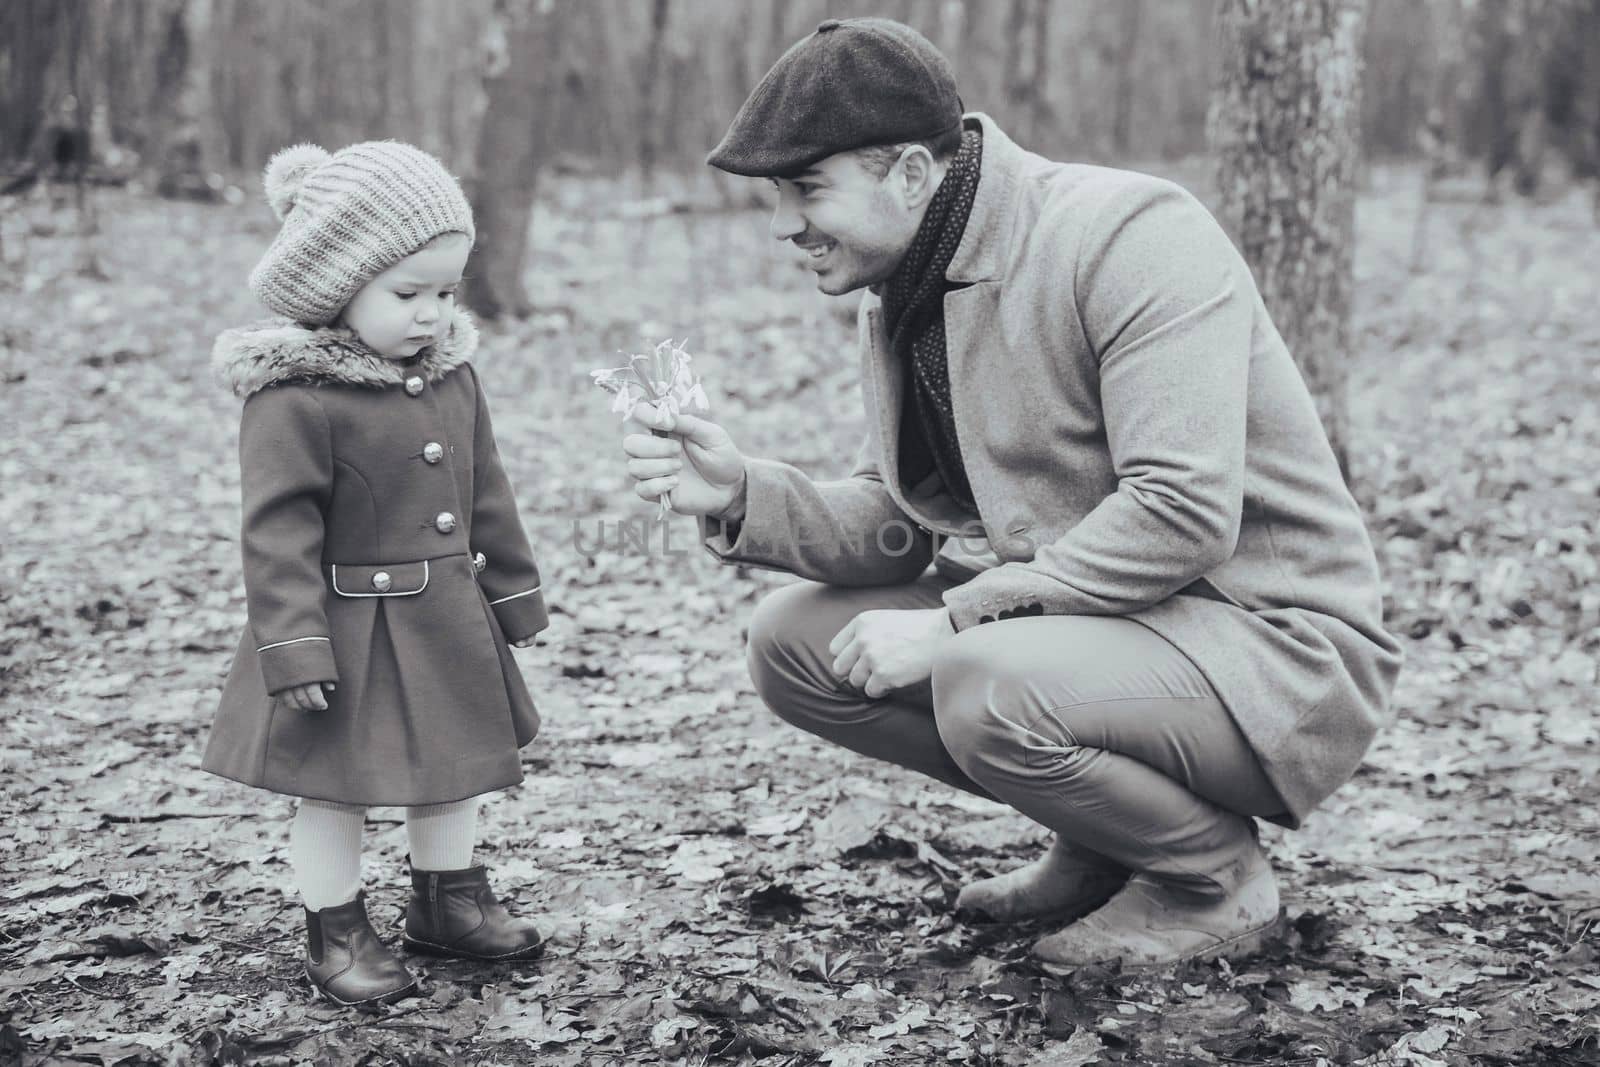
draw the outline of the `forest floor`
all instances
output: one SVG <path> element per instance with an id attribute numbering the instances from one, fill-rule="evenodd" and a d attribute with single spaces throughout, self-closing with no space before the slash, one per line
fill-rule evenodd
<path id="1" fill-rule="evenodd" d="M 17 312 L 0 327 L 0 462 L 5 527 L 0 602 L 0 1063 L 805 1064 L 1600 1064 L 1600 730 L 1594 708 L 1600 640 L 1600 271 L 1588 198 L 1433 204 L 1419 257 L 1415 175 L 1379 171 L 1359 204 L 1357 348 L 1353 355 L 1354 478 L 1384 564 L 1392 625 L 1408 649 L 1396 716 L 1353 781 L 1297 832 L 1265 828 L 1290 919 L 1286 935 L 1256 958 L 1143 978 L 1097 969 L 1060 981 L 1028 962 L 1036 928 L 963 925 L 950 908 L 960 884 L 1031 859 L 1043 834 L 1020 815 L 823 745 L 774 720 L 754 697 L 742 659 L 743 626 L 758 597 L 787 578 L 717 566 L 682 518 L 633 541 L 649 511 L 626 487 L 616 420 L 585 372 L 666 337 L 687 337 L 724 422 L 748 453 L 783 458 L 819 475 L 841 473 L 862 426 L 850 301 L 823 299 L 749 211 L 636 218 L 621 187 L 554 182 L 535 222 L 532 319 L 488 330 L 479 363 L 556 615 L 539 645 L 517 652 L 546 724 L 524 755 L 526 782 L 485 804 L 479 855 L 516 912 L 540 917 L 552 937 L 545 959 L 522 967 L 415 961 L 426 995 L 372 1015 L 342 1012 L 311 1000 L 301 973 L 302 928 L 284 851 L 291 802 L 202 774 L 199 756 L 244 612 L 237 554 L 236 402 L 212 382 L 206 356 L 216 331 L 259 315 L 243 281 L 272 232 L 261 207 L 180 204 L 100 191 L 99 278 L 83 274 L 81 242 L 39 202 L 0 217 L 2 300 Z M 365 878 L 376 923 L 390 937 L 403 908 L 405 834 L 396 812 L 378 809 L 368 827 Z"/>

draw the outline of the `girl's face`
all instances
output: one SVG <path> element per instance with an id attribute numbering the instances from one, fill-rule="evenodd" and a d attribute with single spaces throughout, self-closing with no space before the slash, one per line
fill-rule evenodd
<path id="1" fill-rule="evenodd" d="M 341 321 L 369 347 L 385 359 L 400 360 L 416 355 L 422 348 L 441 339 L 472 246 L 465 234 L 450 234 L 436 240 L 376 276 L 359 291 L 342 312 Z"/>

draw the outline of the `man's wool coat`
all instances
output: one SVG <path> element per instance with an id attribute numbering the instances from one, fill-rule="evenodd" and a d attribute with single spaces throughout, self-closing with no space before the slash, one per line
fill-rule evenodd
<path id="1" fill-rule="evenodd" d="M 944 594 L 956 630 L 1028 614 L 1121 615 L 1137 621 L 1169 640 L 1198 666 L 1221 696 L 1290 809 L 1281 820 L 1293 826 L 1353 773 L 1388 712 L 1401 659 L 1397 642 L 1384 630 L 1378 567 L 1359 509 L 1345 485 L 1311 397 L 1242 258 L 1207 210 L 1178 185 L 1139 173 L 1050 161 L 1020 148 L 986 115 L 964 120 L 983 129 L 983 156 L 975 204 L 947 275 L 944 311 L 954 420 L 978 515 L 961 510 L 932 475 L 923 485 L 903 485 L 898 467 L 905 374 L 886 337 L 880 300 L 870 293 L 860 306 L 859 335 L 869 436 L 849 478 L 816 483 L 786 464 L 752 459 L 747 469 L 747 506 L 742 525 L 704 528 L 708 549 L 723 558 L 843 586 L 911 581 L 934 559 L 936 535 L 986 542 L 999 563 Z"/>

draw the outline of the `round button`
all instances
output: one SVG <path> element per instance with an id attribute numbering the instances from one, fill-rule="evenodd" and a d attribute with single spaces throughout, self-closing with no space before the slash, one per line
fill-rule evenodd
<path id="1" fill-rule="evenodd" d="M 424 447 L 422 451 L 422 456 L 426 463 L 431 464 L 436 464 L 440 462 L 444 455 L 444 450 L 441 444 L 437 442 L 428 442 Z"/>
<path id="2" fill-rule="evenodd" d="M 818 33 L 831 31 L 839 27 L 842 23 L 837 19 L 826 19 L 818 25 L 817 30 Z"/>
<path id="3" fill-rule="evenodd" d="M 373 575 L 371 582 L 373 589 L 380 593 L 388 592 L 392 587 L 392 579 L 389 573 L 384 571 L 380 571 Z"/>
<path id="4" fill-rule="evenodd" d="M 414 397 L 419 395 L 423 390 L 425 386 L 423 379 L 419 376 L 413 376 L 406 379 L 404 387 L 407 394 Z"/>
<path id="5" fill-rule="evenodd" d="M 484 553 L 480 551 L 475 554 L 473 558 L 473 565 L 476 572 L 482 572 L 486 567 L 486 558 Z"/>
<path id="6" fill-rule="evenodd" d="M 442 534 L 449 534 L 455 529 L 457 520 L 453 514 L 447 511 L 438 513 L 434 521 L 434 526 L 437 531 Z"/>

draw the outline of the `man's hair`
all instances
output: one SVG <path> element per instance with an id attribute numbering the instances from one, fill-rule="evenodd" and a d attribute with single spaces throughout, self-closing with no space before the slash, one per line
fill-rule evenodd
<path id="1" fill-rule="evenodd" d="M 868 146 L 855 150 L 862 167 L 879 179 L 883 178 L 903 151 L 915 144 L 927 148 L 935 163 L 945 163 L 960 150 L 963 129 L 959 124 L 933 138 L 892 144 Z"/>

